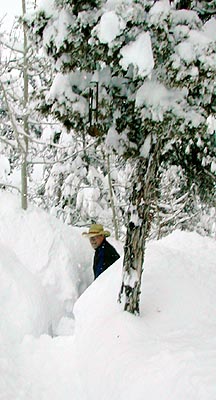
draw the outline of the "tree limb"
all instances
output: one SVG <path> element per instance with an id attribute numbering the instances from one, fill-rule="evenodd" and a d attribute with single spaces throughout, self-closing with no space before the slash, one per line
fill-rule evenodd
<path id="1" fill-rule="evenodd" d="M 2 89 L 5 100 L 7 107 L 9 115 L 14 131 L 15 136 L 18 144 L 22 152 L 25 153 L 25 149 L 21 142 L 19 138 L 19 133 L 15 122 L 14 119 L 9 102 L 8 101 L 6 92 L 3 84 L 1 80 L 0 81 L 0 85 Z"/>
<path id="2" fill-rule="evenodd" d="M 20 189 L 17 187 L 13 185 L 5 183 L 1 183 L 0 181 L 0 188 L 4 188 L 9 187 L 16 190 L 20 193 L 21 193 Z"/>

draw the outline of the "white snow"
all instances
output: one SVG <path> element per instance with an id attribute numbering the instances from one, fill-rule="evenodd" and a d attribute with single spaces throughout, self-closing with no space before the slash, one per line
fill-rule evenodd
<path id="1" fill-rule="evenodd" d="M 9 174 L 10 172 L 10 164 L 8 159 L 5 155 L 1 154 L 0 155 L 0 181 L 6 182 Z"/>
<path id="2" fill-rule="evenodd" d="M 50 13 L 54 11 L 55 7 L 54 9 L 54 0 L 38 0 L 37 3 L 37 9 L 40 10 L 40 9 L 46 12 L 46 13 Z"/>
<path id="3" fill-rule="evenodd" d="M 210 134 L 212 134 L 216 133 L 216 118 L 212 115 L 210 115 L 207 119 L 208 130 Z"/>
<path id="4" fill-rule="evenodd" d="M 146 80 L 143 84 L 138 90 L 136 96 L 136 107 L 140 108 L 141 107 L 146 107 L 144 110 L 144 117 L 147 117 L 148 113 L 148 108 L 149 108 L 153 118 L 156 120 L 163 120 L 163 115 L 165 111 L 171 110 L 173 111 L 178 110 L 178 102 L 184 98 L 185 92 L 180 90 L 172 89 L 168 90 L 163 84 L 157 81 L 152 80 Z"/>
<path id="5" fill-rule="evenodd" d="M 166 17 L 170 10 L 170 4 L 169 0 L 161 0 L 154 2 L 154 3 L 149 12 L 149 17 L 152 22 L 154 22 L 158 21 L 158 15 L 160 16 L 160 20 L 161 20 Z"/>
<path id="6" fill-rule="evenodd" d="M 214 240 L 194 233 L 177 231 L 161 240 L 148 242 L 142 285 L 141 312 L 140 317 L 124 312 L 117 300 L 121 282 L 121 272 L 122 258 L 91 284 L 90 272 L 93 253 L 88 242 L 81 235 L 82 229 L 65 226 L 57 220 L 38 209 L 31 207 L 25 212 L 20 209 L 18 197 L 0 191 L 0 278 L 0 310 L 1 314 L 0 331 L 0 399 L 5 400 L 126 400 L 159 400 L 215 400 L 216 340 L 215 306 L 216 296 L 216 272 L 215 268 L 216 248 Z M 73 306 L 75 299 L 71 300 L 67 316 L 64 308 L 59 306 L 81 283 L 86 289 Z M 48 334 L 55 315 L 59 316 L 60 307 L 62 315 L 59 331 L 53 336 Z M 115 243 L 118 249 L 122 254 L 122 243 Z M 53 283 L 52 296 L 48 296 Z M 77 270 L 82 269 L 81 275 Z"/>
<path id="7" fill-rule="evenodd" d="M 172 17 L 174 24 L 179 25 L 184 24 L 192 26 L 195 28 L 200 25 L 200 20 L 196 11 L 183 9 L 179 9 L 181 10 L 173 10 L 172 13 Z"/>
<path id="8" fill-rule="evenodd" d="M 126 70 L 131 63 L 138 69 L 138 75 L 145 77 L 146 76 L 150 75 L 154 66 L 154 62 L 151 44 L 151 40 L 149 32 L 144 32 L 139 34 L 135 41 L 123 47 L 120 52 L 123 58 L 120 61 L 120 65 Z"/>
<path id="9" fill-rule="evenodd" d="M 214 173 L 216 172 L 216 162 L 212 161 L 211 166 L 211 172 Z"/>
<path id="10" fill-rule="evenodd" d="M 11 249 L 0 244 L 0 250 L 1 254 L 0 261 L 1 290 L 0 313 L 1 317 L 0 322 L 0 335 L 1 339 L 4 343 L 7 342 L 21 341 L 26 334 L 32 334 L 38 336 L 44 333 L 49 333 L 49 329 L 51 316 L 50 317 L 45 291 L 39 281 L 35 278 L 33 274 L 24 267 L 17 258 Z"/>
<path id="11" fill-rule="evenodd" d="M 205 35 L 211 39 L 211 40 L 216 41 L 216 18 L 213 18 L 213 17 L 205 23 L 204 26 L 203 30 Z"/>
<path id="12" fill-rule="evenodd" d="M 1 245 L 12 250 L 12 255 L 8 252 L 7 257 L 13 259 L 17 257 L 17 268 L 25 267 L 29 273 L 33 273 L 39 284 L 44 286 L 50 315 L 53 334 L 57 334 L 59 323 L 62 327 L 61 319 L 71 315 L 74 303 L 83 290 L 88 286 L 92 279 L 91 264 L 91 249 L 87 247 L 86 252 L 82 253 L 77 252 L 77 248 L 81 246 L 85 243 L 78 228 L 71 229 L 53 218 L 40 209 L 30 207 L 26 212 L 20 210 L 19 201 L 10 194 L 0 192 L 0 231 Z M 6 266 L 5 256 L 1 263 Z M 25 319 L 25 313 L 23 313 L 23 319 Z M 15 268 L 11 265 L 11 270 Z M 15 286 L 14 291 L 18 291 Z M 26 297 L 29 298 L 28 292 Z"/>
<path id="13" fill-rule="evenodd" d="M 193 62 L 194 58 L 194 50 L 192 44 L 189 42 L 186 41 L 181 43 L 176 47 L 177 54 L 179 54 L 180 58 L 186 62 L 186 63 L 190 63 Z"/>
<path id="14" fill-rule="evenodd" d="M 144 143 L 143 144 L 140 149 L 140 156 L 145 157 L 143 158 L 148 158 L 150 152 L 152 141 L 151 135 L 149 134 L 145 139 Z"/>
<path id="15" fill-rule="evenodd" d="M 89 76 L 85 73 L 81 72 L 77 72 L 73 73 L 64 74 L 60 73 L 57 73 L 53 81 L 49 94 L 46 100 L 51 103 L 54 98 L 58 98 L 59 105 L 67 103 L 69 109 L 73 109 L 74 112 L 79 111 L 80 114 L 85 115 L 88 109 L 88 102 L 81 96 L 73 91 L 73 87 L 79 87 L 81 90 L 89 86 L 90 80 Z"/>
<path id="16" fill-rule="evenodd" d="M 108 147 L 114 148 L 117 152 L 119 148 L 119 135 L 117 131 L 113 125 L 111 128 L 109 128 L 105 141 L 107 147 L 110 148 Z"/>
<path id="17" fill-rule="evenodd" d="M 97 34 L 97 35 L 101 43 L 106 43 L 111 44 L 112 41 L 120 34 L 121 30 L 124 26 L 123 22 L 121 21 L 114 11 L 108 11 L 103 14 L 97 27 L 96 26 Z"/>

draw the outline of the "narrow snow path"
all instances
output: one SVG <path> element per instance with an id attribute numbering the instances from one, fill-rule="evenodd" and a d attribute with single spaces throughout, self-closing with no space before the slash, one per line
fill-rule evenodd
<path id="1" fill-rule="evenodd" d="M 19 350 L 18 360 L 19 370 L 21 377 L 19 390 L 14 400 L 69 400 L 73 399 L 80 400 L 85 400 L 85 398 L 79 374 L 76 368 L 73 352 L 74 346 L 73 341 L 73 337 L 61 337 L 51 338 L 50 336 L 44 335 L 38 339 L 28 336 L 24 340 Z"/>

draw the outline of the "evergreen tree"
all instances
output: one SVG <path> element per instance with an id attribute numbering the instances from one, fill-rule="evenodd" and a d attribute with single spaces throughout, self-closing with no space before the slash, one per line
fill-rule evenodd
<path id="1" fill-rule="evenodd" d="M 43 37 L 43 43 L 49 56 L 53 57 L 58 72 L 51 88 L 47 106 L 67 127 L 72 127 L 78 134 L 82 133 L 105 137 L 105 143 L 131 163 L 133 170 L 131 181 L 130 203 L 128 209 L 127 233 L 125 247 L 123 280 L 120 295 L 124 300 L 124 308 L 133 313 L 139 313 L 140 288 L 146 242 L 149 236 L 157 199 L 161 164 L 167 169 L 174 165 L 181 166 L 185 179 L 185 186 L 189 191 L 194 184 L 204 202 L 212 202 L 215 188 L 214 138 L 207 126 L 207 118 L 215 112 L 215 40 L 208 31 L 208 26 L 203 24 L 196 11 L 172 9 L 169 1 L 132 1 L 124 0 L 116 2 L 102 1 L 96 3 L 88 2 L 64 1 L 56 1 L 56 9 L 51 16 L 41 10 L 28 24 L 38 39 Z M 89 96 L 92 104 L 93 118 L 89 118 Z"/>
<path id="2" fill-rule="evenodd" d="M 201 19 L 205 21 L 209 19 L 211 16 L 215 16 L 216 14 L 216 1 L 214 0 L 205 1 L 195 0 L 177 0 L 173 2 L 175 5 L 177 9 L 186 9 L 195 10 L 198 14 Z"/>

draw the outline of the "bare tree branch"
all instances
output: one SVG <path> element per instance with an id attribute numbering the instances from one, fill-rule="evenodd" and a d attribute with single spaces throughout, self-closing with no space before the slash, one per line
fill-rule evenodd
<path id="1" fill-rule="evenodd" d="M 10 141 L 6 139 L 1 136 L 0 137 L 0 141 L 1 141 L 15 149 L 16 149 L 16 145 Z"/>
<path id="2" fill-rule="evenodd" d="M 19 135 L 19 134 L 16 123 L 15 124 L 14 118 L 10 105 L 8 101 L 6 92 L 4 86 L 4 85 L 0 79 L 0 85 L 2 89 L 5 100 L 7 107 L 9 115 L 13 128 L 16 139 L 19 146 L 22 152 L 25 153 L 25 149 L 20 140 Z"/>
<path id="3" fill-rule="evenodd" d="M 16 190 L 20 193 L 21 193 L 20 189 L 17 187 L 13 185 L 5 183 L 0 182 L 0 188 L 7 188 L 8 187 Z"/>
<path id="4" fill-rule="evenodd" d="M 72 158 L 77 156 L 80 153 L 85 152 L 85 150 L 92 146 L 94 146 L 97 142 L 97 140 L 95 141 L 84 148 L 80 150 L 77 151 L 71 155 L 61 159 L 53 161 L 51 161 L 43 159 L 43 161 L 39 161 L 27 160 L 27 163 L 33 165 L 38 164 L 55 165 L 53 164 L 63 163 Z"/>

